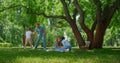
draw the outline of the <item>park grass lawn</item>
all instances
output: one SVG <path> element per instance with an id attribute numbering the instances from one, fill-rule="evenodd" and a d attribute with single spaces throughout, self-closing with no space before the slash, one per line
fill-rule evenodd
<path id="1" fill-rule="evenodd" d="M 102 49 L 86 50 L 79 50 L 75 48 L 74 50 L 73 48 L 73 52 L 59 52 L 51 51 L 47 52 L 42 50 L 36 49 L 38 50 L 33 50 L 29 49 L 29 48 L 24 50 L 23 48 L 0 48 L 0 63 L 120 63 L 120 48 L 106 48 Z"/>

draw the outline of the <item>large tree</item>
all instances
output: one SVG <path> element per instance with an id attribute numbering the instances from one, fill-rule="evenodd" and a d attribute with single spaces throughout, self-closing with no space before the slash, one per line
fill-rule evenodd
<path id="1" fill-rule="evenodd" d="M 88 28 L 85 24 L 85 14 L 81 5 L 80 4 L 81 1 L 75 0 L 72 1 L 74 2 L 70 4 L 74 4 L 74 7 L 71 7 L 75 9 L 73 10 L 75 11 L 71 12 L 69 10 L 69 5 L 72 0 L 60 0 L 63 6 L 64 12 L 65 15 L 59 16 L 48 16 L 44 13 L 38 13 L 39 15 L 43 15 L 48 18 L 59 18 L 64 19 L 69 23 L 76 38 L 80 48 L 83 48 L 81 47 L 85 46 L 85 40 L 83 40 L 81 33 L 80 33 L 76 24 L 76 20 L 77 22 L 76 17 L 78 15 L 80 15 L 79 23 L 82 29 L 83 29 L 87 36 L 87 41 L 90 41 L 90 47 L 88 48 L 102 48 L 103 41 L 105 33 L 106 30 L 111 21 L 112 18 L 116 10 L 119 8 L 120 4 L 120 0 L 114 0 L 112 4 L 111 1 L 112 3 L 112 0 L 106 1 L 106 5 L 103 6 L 103 3 L 99 0 L 93 0 L 93 2 L 96 7 L 95 9 L 91 9 L 93 10 L 97 10 L 93 13 L 96 13 L 96 17 L 95 17 L 93 22 L 91 28 Z M 71 14 L 72 13 L 72 16 Z"/>
<path id="2" fill-rule="evenodd" d="M 33 15 L 34 13 L 35 17 L 37 15 L 42 15 L 47 18 L 58 18 L 63 19 L 69 23 L 75 36 L 77 41 L 80 48 L 84 48 L 85 44 L 85 41 L 82 36 L 79 30 L 78 29 L 76 22 L 79 21 L 79 23 L 82 29 L 86 33 L 87 37 L 87 41 L 90 41 L 90 47 L 88 48 L 102 48 L 102 46 L 104 38 L 105 32 L 110 23 L 113 16 L 117 9 L 119 9 L 120 5 L 120 0 L 104 0 L 106 1 L 98 0 L 34 0 L 35 3 L 31 3 L 35 5 L 31 5 L 31 7 L 29 3 L 29 5 L 26 5 L 26 3 L 22 3 L 18 5 L 14 5 L 3 9 L 1 10 L 0 11 L 1 12 L 5 10 L 17 7 L 24 7 L 22 8 L 29 10 L 25 13 Z M 91 22 L 86 24 L 86 22 L 88 18 L 85 16 L 88 16 L 90 14 L 91 18 L 93 18 L 93 21 Z M 92 5 L 93 3 L 93 7 L 89 8 L 90 3 Z M 86 11 L 90 11 L 89 10 L 92 10 L 91 14 Z M 80 16 L 79 19 L 76 19 L 77 16 Z M 21 2 L 26 2 L 23 0 L 21 0 Z M 61 4 L 62 6 L 62 7 L 60 6 Z M 31 2 L 33 2 L 32 0 Z M 86 8 L 87 10 L 85 10 Z M 36 1 L 38 2 L 35 2 Z M 88 3 L 85 3 L 86 2 Z M 97 11 L 94 11 L 95 10 Z M 88 25 L 89 24 L 89 27 Z"/>

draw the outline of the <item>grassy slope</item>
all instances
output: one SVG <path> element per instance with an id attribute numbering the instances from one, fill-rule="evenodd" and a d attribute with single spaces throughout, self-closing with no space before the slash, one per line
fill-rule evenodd
<path id="1" fill-rule="evenodd" d="M 120 63 L 120 48 L 110 48 L 102 49 L 86 50 L 80 50 L 74 49 L 74 51 L 72 52 L 58 52 L 52 51 L 46 52 L 42 50 L 35 50 L 27 49 L 25 50 L 21 48 L 0 48 L 0 63 Z"/>

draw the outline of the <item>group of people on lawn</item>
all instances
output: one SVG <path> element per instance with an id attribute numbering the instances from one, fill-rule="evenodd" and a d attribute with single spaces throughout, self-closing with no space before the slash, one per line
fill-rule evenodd
<path id="1" fill-rule="evenodd" d="M 28 28 L 28 31 L 26 31 L 25 36 L 26 37 L 25 41 L 24 48 L 26 48 L 26 46 L 29 42 L 31 48 L 36 49 L 38 46 L 41 39 L 43 38 L 42 43 L 43 41 L 43 49 L 46 50 L 46 32 L 44 27 L 42 25 L 41 27 L 39 23 L 36 23 L 36 26 L 35 31 L 36 32 L 32 33 L 31 28 Z M 56 39 L 55 50 L 56 51 L 62 52 L 67 51 L 71 51 L 71 46 L 68 40 L 66 40 L 64 36 L 63 37 L 59 37 Z M 35 43 L 35 45 L 33 48 L 32 41 L 33 35 L 37 34 L 36 33 L 38 33 L 37 36 L 38 34 L 37 38 L 38 37 Z"/>

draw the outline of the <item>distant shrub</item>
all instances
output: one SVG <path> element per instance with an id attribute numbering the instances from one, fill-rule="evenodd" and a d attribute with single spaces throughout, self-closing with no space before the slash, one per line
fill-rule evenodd
<path id="1" fill-rule="evenodd" d="M 10 43 L 0 43 L 0 47 L 11 47 L 13 45 Z"/>

